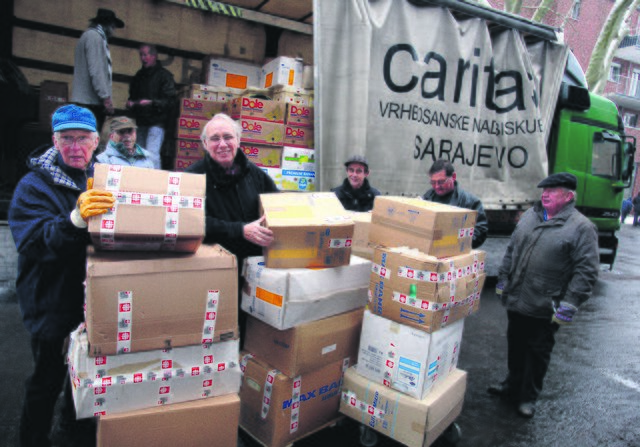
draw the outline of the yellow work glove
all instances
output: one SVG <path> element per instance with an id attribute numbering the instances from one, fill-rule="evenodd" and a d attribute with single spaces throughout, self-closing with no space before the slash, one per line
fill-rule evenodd
<path id="1" fill-rule="evenodd" d="M 86 228 L 88 217 L 106 213 L 109 209 L 113 207 L 115 203 L 115 199 L 112 193 L 108 191 L 93 189 L 93 179 L 89 178 L 87 182 L 87 191 L 83 192 L 78 198 L 76 207 L 71 214 L 71 220 L 74 225 L 79 228 Z"/>

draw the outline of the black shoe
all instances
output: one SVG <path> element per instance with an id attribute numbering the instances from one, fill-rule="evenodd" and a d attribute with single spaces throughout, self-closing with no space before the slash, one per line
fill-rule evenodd
<path id="1" fill-rule="evenodd" d="M 519 405 L 517 411 L 520 416 L 526 418 L 532 418 L 534 415 L 536 410 L 535 407 L 535 403 L 533 402 L 524 402 Z"/>
<path id="2" fill-rule="evenodd" d="M 501 384 L 492 385 L 488 387 L 487 392 L 492 395 L 497 396 L 504 397 L 508 397 L 510 394 L 510 390 L 509 386 L 503 383 L 499 383 Z"/>

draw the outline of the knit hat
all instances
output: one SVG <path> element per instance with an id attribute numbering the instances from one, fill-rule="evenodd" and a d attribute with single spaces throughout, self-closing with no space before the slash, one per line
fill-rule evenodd
<path id="1" fill-rule="evenodd" d="M 97 126 L 95 117 L 91 111 L 73 104 L 72 104 L 59 107 L 54 113 L 52 117 L 52 127 L 54 132 L 74 129 L 77 130 L 85 130 L 95 132 L 97 132 Z"/>
<path id="2" fill-rule="evenodd" d="M 124 116 L 120 116 L 118 117 L 114 117 L 110 122 L 110 132 L 114 132 L 123 129 L 138 129 L 134 120 L 128 117 Z"/>
<path id="3" fill-rule="evenodd" d="M 537 186 L 538 188 L 542 188 L 563 187 L 573 191 L 575 191 L 577 187 L 577 178 L 573 174 L 562 172 L 549 175 L 549 176 L 540 182 Z"/>

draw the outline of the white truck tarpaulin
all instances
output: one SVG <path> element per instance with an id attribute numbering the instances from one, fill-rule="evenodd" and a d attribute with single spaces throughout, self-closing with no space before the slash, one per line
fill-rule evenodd
<path id="1" fill-rule="evenodd" d="M 445 158 L 453 161 L 460 185 L 481 198 L 486 208 L 494 209 L 504 205 L 523 204 L 540 198 L 536 184 L 547 175 L 546 142 L 568 53 L 566 46 L 538 39 L 529 46 L 518 31 L 511 29 L 490 33 L 486 21 L 476 17 L 458 21 L 447 8 L 416 6 L 404 0 L 322 0 L 315 2 L 316 20 L 315 39 L 317 71 L 316 94 L 320 128 L 316 130 L 319 152 L 321 189 L 326 190 L 341 183 L 345 176 L 344 161 L 352 154 L 365 154 L 371 167 L 370 183 L 385 194 L 419 196 L 429 189 L 428 169 L 436 158 Z"/>

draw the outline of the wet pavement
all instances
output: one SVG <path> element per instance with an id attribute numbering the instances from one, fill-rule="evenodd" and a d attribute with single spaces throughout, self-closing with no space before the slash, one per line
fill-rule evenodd
<path id="1" fill-rule="evenodd" d="M 640 229 L 625 224 L 620 234 L 621 246 L 613 271 L 603 270 L 591 299 L 581 307 L 574 324 L 560 329 L 543 391 L 538 403 L 536 416 L 532 420 L 521 419 L 510 405 L 487 394 L 487 386 L 502 379 L 506 372 L 506 315 L 488 284 L 483 292 L 480 311 L 466 320 L 458 367 L 468 372 L 468 384 L 463 411 L 457 421 L 462 433 L 458 447 L 530 447 L 567 446 L 590 447 L 640 447 L 640 263 Z M 24 378 L 32 370 L 26 334 L 21 322 L 15 296 L 0 286 L 0 446 L 16 446 Z M 360 437 L 357 424 L 348 420 L 295 443 L 295 447 L 358 447 Z M 378 447 L 400 445 L 378 434 Z M 8 248 L 5 243 L 0 249 L 0 260 Z M 251 440 L 245 439 L 245 447 L 254 447 Z M 440 439 L 435 446 L 449 445 Z M 7 229 L 0 224 L 0 234 Z"/>

